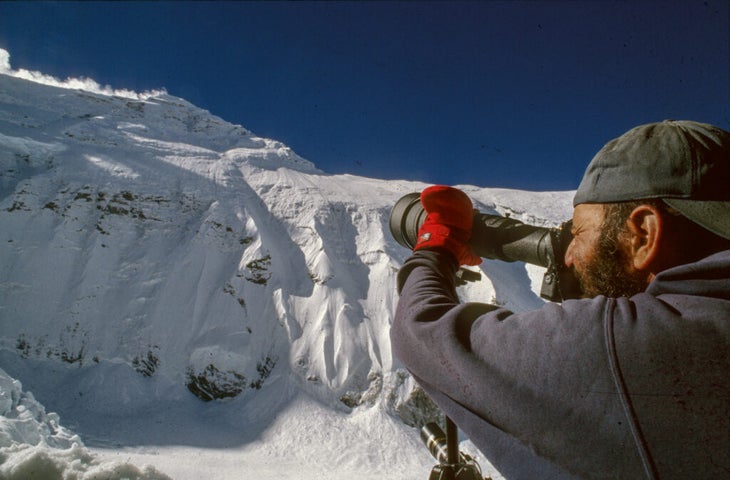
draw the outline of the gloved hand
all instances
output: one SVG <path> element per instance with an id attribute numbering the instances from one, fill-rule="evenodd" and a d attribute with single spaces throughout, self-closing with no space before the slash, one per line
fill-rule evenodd
<path id="1" fill-rule="evenodd" d="M 473 218 L 474 214 L 472 202 L 465 193 L 452 187 L 437 185 L 426 188 L 420 195 L 420 200 L 427 214 L 426 218 L 418 232 L 418 237 L 414 251 L 422 249 L 440 248 L 451 252 L 461 265 L 481 265 L 482 259 L 474 254 L 469 244 L 472 233 Z"/>

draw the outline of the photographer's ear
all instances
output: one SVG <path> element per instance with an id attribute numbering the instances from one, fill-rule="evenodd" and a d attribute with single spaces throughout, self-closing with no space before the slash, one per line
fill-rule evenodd
<path id="1" fill-rule="evenodd" d="M 660 248 L 665 238 L 665 227 L 663 219 L 658 209 L 650 205 L 640 205 L 631 212 L 627 221 L 627 231 L 629 238 L 629 252 L 635 269 L 649 273 L 657 273 L 660 260 Z"/>

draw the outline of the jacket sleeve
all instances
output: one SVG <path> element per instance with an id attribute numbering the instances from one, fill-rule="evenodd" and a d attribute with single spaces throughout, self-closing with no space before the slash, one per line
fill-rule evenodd
<path id="1" fill-rule="evenodd" d="M 535 455 L 580 476 L 614 478 L 642 478 L 643 472 L 635 468 L 639 463 L 608 363 L 603 319 L 607 304 L 606 298 L 565 302 L 562 306 L 549 303 L 535 311 L 517 313 L 485 303 L 460 303 L 455 288 L 455 273 L 458 267 L 447 255 L 434 251 L 418 251 L 404 263 L 398 278 L 400 298 L 391 335 L 394 352 L 429 394 L 503 474 L 511 470 L 519 473 L 513 478 L 528 478 L 515 455 L 508 456 L 511 464 L 501 465 L 496 451 L 503 442 L 498 437 L 509 437 L 525 456 Z M 605 454 L 595 455 L 597 449 Z"/>

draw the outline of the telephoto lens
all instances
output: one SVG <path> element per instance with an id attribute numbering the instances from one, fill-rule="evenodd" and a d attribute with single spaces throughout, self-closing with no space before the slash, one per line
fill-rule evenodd
<path id="1" fill-rule="evenodd" d="M 549 301 L 560 301 L 581 296 L 581 290 L 572 270 L 565 266 L 564 261 L 565 252 L 572 238 L 570 220 L 555 228 L 546 228 L 529 225 L 515 219 L 503 216 L 485 214 L 475 210 L 472 234 L 470 245 L 475 254 L 484 258 L 509 262 L 520 261 L 547 268 L 543 281 L 541 296 Z M 418 232 L 427 215 L 420 201 L 420 193 L 412 192 L 401 197 L 391 209 L 389 224 L 391 235 L 401 245 L 412 250 L 417 242 Z"/>
<path id="2" fill-rule="evenodd" d="M 551 229 L 532 226 L 508 217 L 485 214 L 475 210 L 471 246 L 475 254 L 485 258 L 507 261 L 521 261 L 545 267 L 549 266 L 554 257 L 551 238 Z M 416 243 L 419 229 L 425 220 L 427 214 L 420 201 L 420 194 L 414 192 L 406 195 L 397 201 L 391 211 L 389 225 L 392 236 L 398 243 L 407 248 L 413 249 Z"/>
<path id="3" fill-rule="evenodd" d="M 400 245 L 412 250 L 415 246 L 418 235 L 418 230 L 425 220 L 427 214 L 421 205 L 419 193 L 413 192 L 401 197 L 395 204 L 391 210 L 389 221 L 389 227 L 392 236 Z"/>

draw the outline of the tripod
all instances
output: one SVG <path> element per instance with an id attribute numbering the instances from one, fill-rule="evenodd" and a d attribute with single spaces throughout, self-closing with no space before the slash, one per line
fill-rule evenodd
<path id="1" fill-rule="evenodd" d="M 420 437 L 431 453 L 439 462 L 432 470 L 428 480 L 492 480 L 483 477 L 479 466 L 473 458 L 459 451 L 458 444 L 458 429 L 452 420 L 446 416 L 446 433 L 435 423 L 429 423 L 422 428 Z"/>

